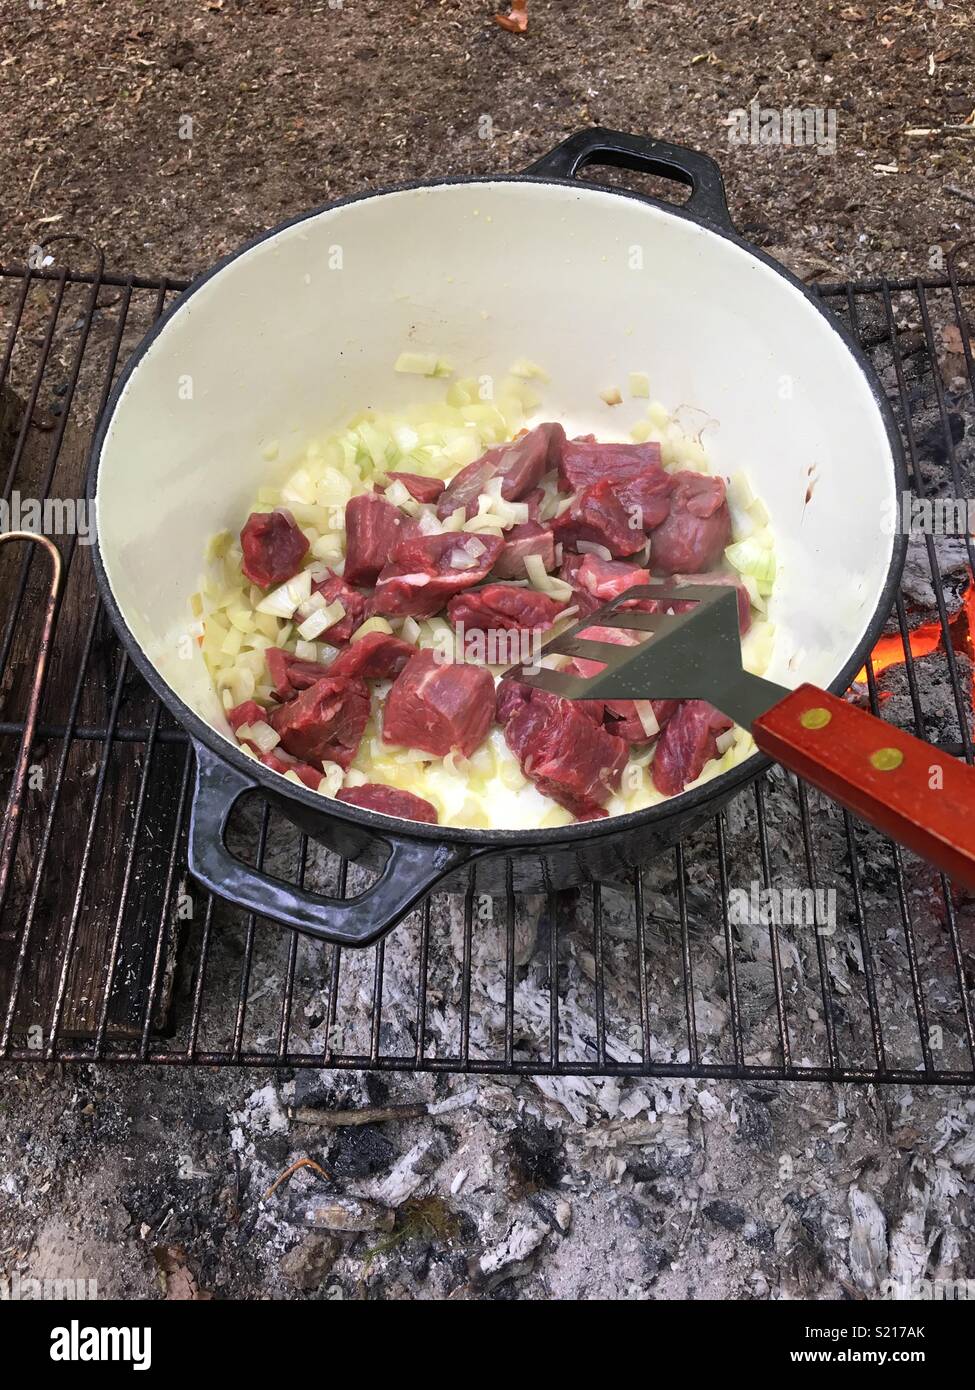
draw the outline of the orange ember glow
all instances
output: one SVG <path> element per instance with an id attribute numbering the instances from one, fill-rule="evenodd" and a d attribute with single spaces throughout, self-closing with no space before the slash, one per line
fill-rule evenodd
<path id="1" fill-rule="evenodd" d="M 952 648 L 975 660 L 975 578 L 970 574 L 961 605 L 948 622 L 948 634 Z M 875 678 L 891 666 L 906 664 L 905 645 L 902 637 L 899 633 L 892 636 L 885 636 L 875 645 L 870 658 Z M 944 633 L 940 622 L 922 624 L 908 633 L 908 645 L 912 658 L 924 657 L 944 647 Z M 867 668 L 863 666 L 856 676 L 856 683 L 867 683 Z M 881 701 L 889 697 L 889 693 L 884 692 L 880 694 Z"/>

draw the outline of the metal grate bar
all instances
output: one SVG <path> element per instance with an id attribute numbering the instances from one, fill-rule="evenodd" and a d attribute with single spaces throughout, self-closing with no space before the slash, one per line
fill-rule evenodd
<path id="1" fill-rule="evenodd" d="M 32 873 L 6 914 L 15 948 L 1 999 L 0 1056 L 8 1059 L 399 1070 L 481 1074 L 746 1078 L 969 1084 L 975 1081 L 974 962 L 960 909 L 944 877 L 929 878 L 938 912 L 935 936 L 917 898 L 914 860 L 888 846 L 883 885 L 875 879 L 879 837 L 846 814 L 823 821 L 818 795 L 776 773 L 744 793 L 751 824 L 730 809 L 658 861 L 619 886 L 592 884 L 568 894 L 549 882 L 534 944 L 526 939 L 514 859 L 506 863 L 505 892 L 489 912 L 471 874 L 457 912 L 454 942 L 441 899 L 427 900 L 395 936 L 366 955 L 322 948 L 202 896 L 187 921 L 172 911 L 185 869 L 185 841 L 192 786 L 192 744 L 111 645 L 103 711 L 87 709 L 93 669 L 105 660 L 105 626 L 74 536 L 62 546 L 66 577 L 59 612 L 80 584 L 93 599 L 85 630 L 57 630 L 55 651 L 71 651 L 65 709 L 45 708 L 32 742 L 56 747 L 54 774 L 39 821 Z M 86 404 L 104 409 L 132 320 L 157 318 L 182 282 L 106 273 L 98 262 L 92 270 L 0 268 L 0 305 L 8 303 L 0 385 L 12 380 L 27 408 L 2 479 L 9 496 L 22 468 L 31 420 L 66 344 L 62 409 L 38 474 L 44 497 L 56 494 L 68 424 Z M 946 317 L 960 327 L 967 396 L 975 404 L 975 374 L 967 304 L 975 280 L 959 276 L 954 256 L 944 276 L 822 285 L 817 291 L 883 368 L 905 440 L 915 495 L 931 497 L 931 418 L 945 475 L 957 497 L 973 495 L 975 465 L 952 431 L 949 412 L 958 408 L 939 367 L 938 334 Z M 806 943 L 774 918 L 767 923 L 768 1007 L 756 1018 L 746 942 L 728 912 L 731 887 L 750 878 L 770 891 L 786 871 L 811 890 L 834 884 L 858 950 L 856 989 L 840 992 L 836 952 L 825 932 L 815 932 L 816 981 Z M 77 870 L 61 887 L 53 991 L 41 1049 L 26 1043 L 17 1008 L 29 966 L 42 946 L 50 907 L 42 897 L 54 837 L 75 792 L 67 771 L 77 757 L 92 786 Z M 68 1036 L 63 1026 L 80 929 L 91 898 L 94 853 L 106 836 L 117 842 L 118 888 L 105 938 L 95 1027 L 86 1039 Z M 112 1035 L 110 1002 L 122 984 L 123 942 L 139 879 L 139 846 L 166 797 L 158 886 L 144 920 L 147 981 L 133 1038 Z M 928 536 L 924 544 L 957 736 L 936 729 L 936 743 L 973 761 L 971 690 L 953 639 L 949 589 L 938 548 Z M 271 818 L 267 807 L 235 828 L 260 866 L 281 848 L 297 883 L 320 862 L 316 846 Z M 903 650 L 904 716 L 919 734 L 930 732 L 928 667 L 911 643 L 911 608 L 902 594 L 892 614 Z M 106 823 L 107 778 L 127 751 L 140 758 L 124 826 Z M 809 956 L 809 982 L 823 1012 L 812 1031 L 791 997 L 793 960 Z M 0 670 L 9 664 L 30 573 L 24 561 L 0 642 Z M 117 313 L 98 386 L 89 384 L 95 314 Z M 727 1027 L 720 1034 L 700 998 L 716 963 L 726 995 Z M 34 356 L 17 350 L 40 292 L 46 300 Z M 873 712 L 889 713 L 883 680 L 868 660 L 865 693 Z M 25 717 L 9 708 L 0 722 L 0 741 L 24 738 Z M 932 1020 L 949 1028 L 953 1056 L 941 1055 L 932 1041 Z M 187 994 L 164 1003 L 164 989 L 174 969 Z M 64 325 L 72 294 L 82 300 L 70 340 Z M 337 893 L 348 895 L 348 864 L 337 860 Z M 163 793 L 157 784 L 165 759 L 175 778 Z M 797 860 L 783 853 L 787 817 Z M 102 302 L 106 287 L 122 292 L 109 306 Z M 530 1008 L 540 989 L 545 1007 Z"/>

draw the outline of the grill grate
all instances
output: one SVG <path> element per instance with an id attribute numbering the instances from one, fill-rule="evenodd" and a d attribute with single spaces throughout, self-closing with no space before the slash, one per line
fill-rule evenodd
<path id="1" fill-rule="evenodd" d="M 62 585 L 36 729 L 30 725 L 49 576 L 35 545 L 0 545 L 1 768 L 9 792 L 0 848 L 0 1059 L 304 1066 L 496 1073 L 971 1083 L 975 1080 L 975 914 L 943 879 L 777 770 L 764 776 L 712 822 L 627 884 L 517 901 L 510 882 L 502 900 L 433 897 L 379 946 L 359 954 L 328 948 L 205 899 L 186 877 L 184 856 L 193 756 L 186 737 L 131 669 L 99 606 L 87 548 L 61 535 Z M 4 501 L 82 496 L 86 446 L 120 363 L 183 285 L 179 281 L 107 274 L 96 253 L 91 268 L 0 269 L 0 469 Z M 819 293 L 860 339 L 881 373 L 904 432 L 915 497 L 975 497 L 975 376 L 970 333 L 972 285 L 950 264 L 942 277 L 820 286 Z M 946 548 L 930 534 L 913 543 L 910 573 L 889 625 L 904 660 L 883 672 L 868 664 L 862 696 L 873 709 L 973 761 L 971 653 L 967 624 L 972 538 Z M 236 850 L 268 870 L 342 895 L 360 890 L 360 871 L 311 843 L 265 806 L 244 806 L 234 829 Z M 777 885 L 818 892 L 818 927 L 734 921 L 728 898 L 738 888 L 757 895 Z M 923 619 L 943 638 L 933 654 L 914 653 L 910 634 Z M 19 756 L 26 745 L 23 794 L 15 798 Z"/>

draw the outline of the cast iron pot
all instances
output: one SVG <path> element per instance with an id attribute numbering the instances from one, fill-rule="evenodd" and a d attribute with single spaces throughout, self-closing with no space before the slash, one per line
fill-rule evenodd
<path id="1" fill-rule="evenodd" d="M 780 571 L 771 616 L 778 627 L 771 677 L 793 686 L 801 676 L 843 691 L 880 634 L 899 582 L 905 542 L 884 524 L 906 482 L 899 435 L 879 384 L 858 347 L 802 284 L 735 234 L 716 163 L 698 153 L 646 138 L 594 129 L 569 138 L 520 176 L 446 180 L 363 194 L 305 214 L 263 235 L 198 279 L 140 344 L 112 396 L 95 437 L 91 487 L 97 512 L 96 566 L 103 599 L 131 659 L 194 740 L 197 767 L 188 866 L 205 888 L 241 907 L 330 942 L 365 946 L 389 931 L 432 887 L 498 892 L 542 892 L 591 880 L 621 880 L 715 811 L 767 765 L 759 755 L 697 789 L 644 811 L 559 829 L 486 831 L 421 825 L 332 801 L 285 781 L 238 750 L 187 627 L 207 538 L 242 517 L 271 472 L 272 442 L 283 460 L 363 407 L 442 399 L 442 384 L 393 374 L 391 365 L 404 346 L 440 351 L 464 374 L 503 376 L 517 356 L 539 361 L 552 377 L 543 408 L 573 432 L 624 437 L 647 402 L 607 408 L 597 392 L 646 370 L 653 392 L 692 429 L 706 423 L 711 467 L 727 476 L 744 467 L 772 515 Z M 257 790 L 311 837 L 380 875 L 361 896 L 339 901 L 283 883 L 239 861 L 225 845 L 226 824 L 239 797 Z M 590 162 L 670 177 L 692 189 L 683 207 L 575 179 Z"/>

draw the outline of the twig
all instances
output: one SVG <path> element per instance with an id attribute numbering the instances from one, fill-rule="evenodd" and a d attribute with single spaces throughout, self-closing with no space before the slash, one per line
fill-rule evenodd
<path id="1" fill-rule="evenodd" d="M 975 194 L 969 192 L 954 185 L 950 184 L 945 185 L 945 191 L 954 195 L 968 202 L 975 204 Z"/>
<path id="2" fill-rule="evenodd" d="M 416 1119 L 425 1116 L 428 1112 L 427 1105 L 415 1104 L 384 1107 L 368 1107 L 357 1110 L 329 1111 L 305 1107 L 296 1108 L 292 1113 L 292 1118 L 296 1123 L 332 1128 Z"/>
<path id="3" fill-rule="evenodd" d="M 319 1165 L 309 1157 L 303 1157 L 284 1170 L 275 1180 L 264 1195 L 264 1200 L 268 1200 L 279 1186 L 288 1179 L 297 1171 L 302 1168 L 309 1167 L 325 1179 L 329 1181 L 329 1174 Z"/>

